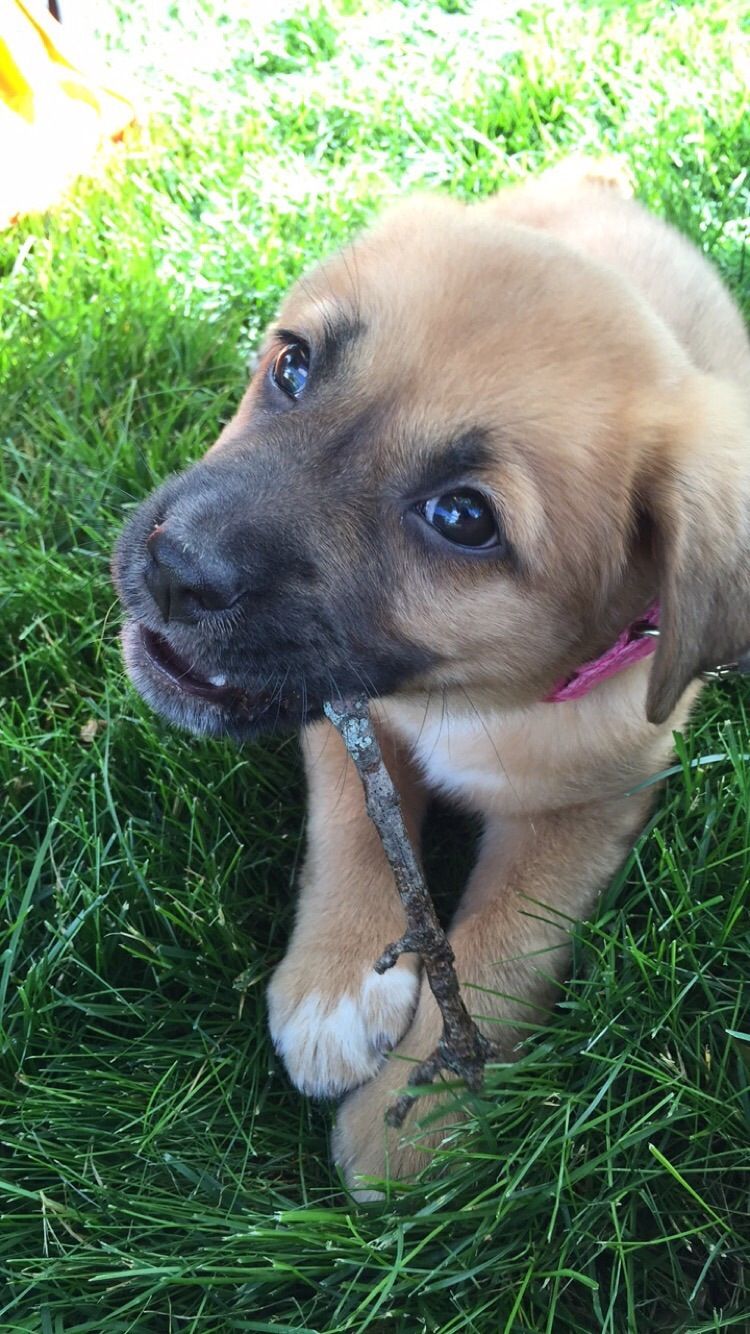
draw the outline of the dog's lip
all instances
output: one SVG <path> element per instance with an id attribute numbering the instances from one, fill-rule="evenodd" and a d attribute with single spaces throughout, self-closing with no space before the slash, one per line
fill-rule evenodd
<path id="1" fill-rule="evenodd" d="M 186 694 L 220 703 L 236 701 L 239 691 L 228 684 L 224 678 L 204 678 L 197 674 L 190 664 L 179 656 L 163 636 L 141 624 L 139 628 L 141 644 L 146 657 L 153 668 Z"/>
<path id="2" fill-rule="evenodd" d="M 129 638 L 136 651 L 136 661 L 140 661 L 140 669 L 166 684 L 168 692 L 175 692 L 217 707 L 223 717 L 239 723 L 260 723 L 271 711 L 278 720 L 294 712 L 299 703 L 299 693 L 295 690 L 288 690 L 282 695 L 274 684 L 255 689 L 239 684 L 230 684 L 222 677 L 201 677 L 190 664 L 175 651 L 164 636 L 139 622 L 131 622 L 125 631 L 125 643 Z M 303 713 L 309 714 L 313 711 L 307 701 Z"/>

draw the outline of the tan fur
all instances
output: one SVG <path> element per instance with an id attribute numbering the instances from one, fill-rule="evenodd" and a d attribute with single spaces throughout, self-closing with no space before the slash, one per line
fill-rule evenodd
<path id="1" fill-rule="evenodd" d="M 347 371 L 340 418 L 376 404 L 371 467 L 397 485 L 426 431 L 444 439 L 473 421 L 491 424 L 491 463 L 479 481 L 494 494 L 521 562 L 516 573 L 492 578 L 469 564 L 404 561 L 391 624 L 442 656 L 418 681 L 376 704 L 376 716 L 416 835 L 426 789 L 442 791 L 485 818 L 481 855 L 450 931 L 460 977 L 485 1028 L 511 1058 L 528 1019 L 536 1023 L 566 965 L 567 922 L 585 917 L 644 820 L 652 794 L 626 794 L 669 762 L 673 729 L 683 727 L 699 687 L 693 678 L 707 664 L 732 656 L 750 643 L 750 348 L 738 313 L 711 267 L 694 247 L 588 169 L 554 174 L 469 209 L 447 200 L 410 201 L 350 250 L 325 264 L 293 292 L 280 313 L 280 326 L 306 333 L 326 311 L 356 305 L 364 329 Z M 369 1037 L 374 1068 L 379 1064 L 380 996 L 361 1001 L 362 980 L 386 942 L 401 934 L 402 912 L 351 763 L 327 725 L 317 724 L 304 739 L 310 798 L 309 846 L 294 937 L 270 989 L 272 1027 L 297 1084 L 314 1088 L 323 1052 L 329 1092 L 351 1087 L 372 1071 L 348 1056 L 344 1020 L 351 1012 Z M 384 1130 L 383 1112 L 409 1071 L 403 1061 L 427 1055 L 439 1032 L 438 1015 L 424 985 L 413 1018 L 405 986 L 387 1022 L 405 1037 L 389 1061 L 346 1100 L 338 1116 L 334 1150 L 353 1185 L 362 1174 L 410 1174 L 425 1160 L 406 1140 L 416 1132 L 413 1116 L 403 1137 Z M 664 633 L 658 653 L 574 702 L 541 703 L 554 681 L 605 648 L 656 596 L 661 599 Z M 230 449 L 254 405 L 255 389 L 219 443 Z M 315 1038 L 317 1019 L 334 1013 L 340 1021 Z"/>

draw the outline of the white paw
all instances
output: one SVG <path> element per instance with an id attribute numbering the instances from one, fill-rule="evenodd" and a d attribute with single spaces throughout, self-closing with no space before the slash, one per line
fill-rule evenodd
<path id="1" fill-rule="evenodd" d="M 328 999 L 319 991 L 311 991 L 299 1001 L 290 1000 L 283 981 L 283 965 L 270 984 L 268 994 L 270 1028 L 275 1047 L 283 1059 L 291 1079 L 300 1090 L 314 1097 L 327 1098 L 337 1096 L 371 1078 L 381 1066 L 384 1053 L 397 1043 L 407 1028 L 416 1004 L 419 986 L 414 968 L 403 962 L 381 975 L 367 968 L 358 993 L 345 993 L 337 999 Z"/>

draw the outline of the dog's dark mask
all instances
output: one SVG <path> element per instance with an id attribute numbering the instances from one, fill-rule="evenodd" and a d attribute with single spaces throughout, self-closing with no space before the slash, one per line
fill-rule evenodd
<path id="1" fill-rule="evenodd" d="M 134 683 L 150 704 L 175 724 L 200 733 L 245 739 L 275 726 L 295 726 L 319 716 L 325 698 L 363 689 L 370 695 L 386 694 L 428 665 L 432 655 L 405 640 L 389 622 L 387 611 L 397 593 L 399 515 L 383 513 L 368 458 L 366 420 L 330 424 L 324 410 L 271 416 L 256 406 L 239 414 L 219 448 L 184 473 L 171 478 L 138 508 L 119 540 L 113 562 L 114 578 L 128 618 L 122 631 L 125 658 Z"/>

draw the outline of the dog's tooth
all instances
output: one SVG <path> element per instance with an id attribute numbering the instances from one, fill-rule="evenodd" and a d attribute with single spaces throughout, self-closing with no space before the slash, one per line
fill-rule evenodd
<path id="1" fill-rule="evenodd" d="M 224 687 L 227 683 L 227 679 L 224 675 L 216 674 L 218 675 L 209 676 L 208 679 L 210 684 L 216 687 Z"/>

